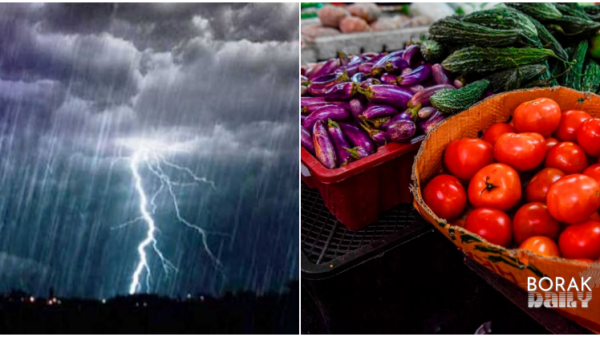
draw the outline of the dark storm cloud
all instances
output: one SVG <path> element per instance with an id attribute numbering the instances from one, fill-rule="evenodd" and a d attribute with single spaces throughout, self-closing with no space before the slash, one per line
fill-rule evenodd
<path id="1" fill-rule="evenodd" d="M 234 234 L 231 239 L 210 237 L 211 248 L 220 252 L 232 286 L 260 291 L 276 287 L 297 275 L 298 135 L 297 128 L 298 26 L 299 5 L 293 4 L 1 4 L 0 13 L 0 219 L 10 219 L 10 226 L 0 224 L 0 249 L 48 266 L 54 276 L 39 288 L 59 283 L 61 292 L 83 296 L 109 296 L 126 290 L 136 257 L 134 248 L 144 233 L 140 224 L 116 232 L 110 228 L 139 214 L 128 163 L 116 161 L 119 155 L 130 155 L 122 144 L 176 144 L 187 150 L 172 159 L 215 181 L 219 189 L 214 191 L 204 186 L 182 191 L 181 212 L 209 228 Z M 185 270 L 175 278 L 157 277 L 157 286 L 164 294 L 177 294 L 180 289 L 217 292 L 220 278 L 210 266 L 210 260 L 198 250 L 200 238 L 182 230 L 180 222 L 161 230 L 163 249 Z M 172 210 L 156 216 L 160 225 L 173 224 Z M 181 245 L 168 245 L 168 240 L 176 238 Z M 0 270 L 13 268 L 12 261 Z"/>

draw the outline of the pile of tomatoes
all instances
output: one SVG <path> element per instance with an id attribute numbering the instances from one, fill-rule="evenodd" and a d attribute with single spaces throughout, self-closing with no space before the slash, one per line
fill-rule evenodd
<path id="1" fill-rule="evenodd" d="M 465 138 L 453 141 L 445 149 L 443 161 L 447 174 L 437 175 L 423 189 L 423 200 L 437 216 L 480 236 L 491 243 L 510 248 L 518 247 L 540 255 L 562 257 L 592 263 L 600 257 L 600 218 L 598 211 L 600 204 L 600 119 L 592 117 L 584 111 L 570 110 L 562 112 L 558 104 L 549 98 L 540 98 L 520 104 L 514 111 L 510 123 L 499 123 L 491 125 L 480 138 Z"/>

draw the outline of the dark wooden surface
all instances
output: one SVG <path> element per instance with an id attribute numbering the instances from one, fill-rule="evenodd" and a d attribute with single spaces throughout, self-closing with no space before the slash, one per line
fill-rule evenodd
<path id="1" fill-rule="evenodd" d="M 513 303 L 550 332 L 556 334 L 589 334 L 591 332 L 578 324 L 560 315 L 557 311 L 546 308 L 528 308 L 527 299 L 527 293 L 512 283 L 489 270 L 471 259 L 465 257 L 465 265 L 478 275 L 490 285 Z"/>

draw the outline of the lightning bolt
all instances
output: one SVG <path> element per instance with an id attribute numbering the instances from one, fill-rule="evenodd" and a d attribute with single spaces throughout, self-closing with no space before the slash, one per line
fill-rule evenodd
<path id="1" fill-rule="evenodd" d="M 138 261 L 132 276 L 129 288 L 129 293 L 134 294 L 142 289 L 142 278 L 145 274 L 145 286 L 148 291 L 151 286 L 152 273 L 149 264 L 149 254 L 154 253 L 159 259 L 166 274 L 179 271 L 176 267 L 163 253 L 159 248 L 158 241 L 155 234 L 160 231 L 153 217 L 158 207 L 155 201 L 161 193 L 167 191 L 173 204 L 178 222 L 200 234 L 204 251 L 210 258 L 217 271 L 223 273 L 223 265 L 217 256 L 213 253 L 208 244 L 208 234 L 230 236 L 226 233 L 211 232 L 185 219 L 181 213 L 180 205 L 174 187 L 182 187 L 195 186 L 199 184 L 207 184 L 216 190 L 215 183 L 203 177 L 196 176 L 191 169 L 176 164 L 169 161 L 157 151 L 146 148 L 135 150 L 132 156 L 128 158 L 121 156 L 117 159 L 127 159 L 129 163 L 129 168 L 133 177 L 135 188 L 139 201 L 139 216 L 114 228 L 122 228 L 138 222 L 143 222 L 146 226 L 147 231 L 144 240 L 140 242 L 137 248 L 138 256 Z M 144 187 L 144 180 L 140 171 L 143 167 L 147 168 L 151 175 L 160 181 L 160 186 L 150 197 Z M 178 172 L 192 182 L 182 182 L 171 178 L 165 168 Z"/>

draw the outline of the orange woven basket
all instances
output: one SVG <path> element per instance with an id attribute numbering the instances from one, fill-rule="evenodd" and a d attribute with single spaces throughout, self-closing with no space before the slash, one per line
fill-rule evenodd
<path id="1" fill-rule="evenodd" d="M 437 217 L 423 201 L 421 188 L 433 177 L 443 172 L 442 163 L 444 150 L 451 141 L 465 137 L 477 138 L 479 133 L 494 123 L 507 122 L 515 108 L 523 102 L 542 97 L 550 98 L 559 104 L 562 111 L 573 109 L 585 111 L 594 117 L 600 117 L 600 96 L 589 93 L 584 93 L 561 87 L 553 87 L 509 92 L 492 96 L 463 112 L 449 118 L 437 126 L 425 139 L 422 143 L 413 165 L 411 190 L 414 197 L 414 206 L 422 216 L 439 230 L 470 258 L 527 291 L 527 277 L 541 278 L 547 276 L 553 280 L 559 276 L 569 282 L 572 277 L 576 279 L 591 272 L 600 273 L 600 263 L 592 265 L 577 261 L 536 255 L 520 249 L 509 249 L 489 243 L 479 236 L 468 231 L 461 227 L 448 224 L 446 220 Z M 561 314 L 594 331 L 600 331 L 600 284 L 594 284 L 593 279 L 589 282 L 592 289 L 592 298 L 587 308 L 557 308 Z"/>

